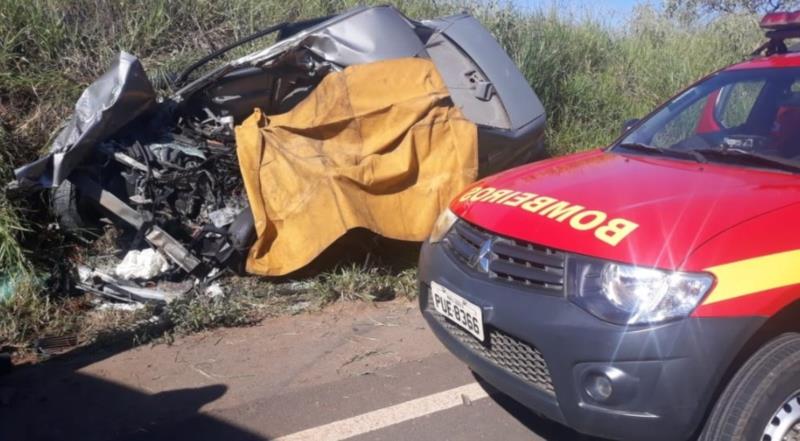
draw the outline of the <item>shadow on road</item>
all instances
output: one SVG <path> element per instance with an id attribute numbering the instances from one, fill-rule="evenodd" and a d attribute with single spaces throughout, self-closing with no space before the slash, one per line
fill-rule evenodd
<path id="1" fill-rule="evenodd" d="M 609 441 L 600 438 L 592 437 L 578 433 L 556 422 L 549 420 L 538 415 L 512 398 L 497 390 L 477 375 L 473 374 L 476 380 L 490 394 L 490 398 L 512 416 L 528 428 L 531 432 L 548 441 Z"/>
<path id="2" fill-rule="evenodd" d="M 36 365 L 19 367 L 9 374 L 0 376 L 0 440 L 52 441 L 61 440 L 195 440 L 264 440 L 264 438 L 215 418 L 200 413 L 201 408 L 223 396 L 228 387 L 220 384 L 149 394 L 84 373 L 80 369 L 129 348 L 130 344 L 116 347 L 95 348 L 90 346 Z M 153 371 L 150 380 L 159 377 L 159 372 Z"/>

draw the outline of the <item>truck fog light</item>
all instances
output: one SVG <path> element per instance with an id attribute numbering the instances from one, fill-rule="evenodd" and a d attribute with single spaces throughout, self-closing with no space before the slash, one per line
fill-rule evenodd
<path id="1" fill-rule="evenodd" d="M 608 400 L 611 396 L 613 392 L 613 388 L 611 380 L 605 374 L 592 374 L 585 379 L 585 391 L 592 399 L 598 402 L 603 402 Z"/>

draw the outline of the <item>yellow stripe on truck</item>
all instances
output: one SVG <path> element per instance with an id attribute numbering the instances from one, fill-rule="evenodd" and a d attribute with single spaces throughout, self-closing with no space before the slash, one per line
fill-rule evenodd
<path id="1" fill-rule="evenodd" d="M 717 284 L 703 304 L 707 305 L 777 288 L 800 284 L 800 250 L 794 250 L 738 261 L 705 269 L 717 277 Z"/>

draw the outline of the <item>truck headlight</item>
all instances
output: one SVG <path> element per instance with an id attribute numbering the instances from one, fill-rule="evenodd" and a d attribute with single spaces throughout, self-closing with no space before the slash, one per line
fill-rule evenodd
<path id="1" fill-rule="evenodd" d="M 459 218 L 448 208 L 446 208 L 437 219 L 434 225 L 429 238 L 429 243 L 436 243 L 441 241 Z"/>
<path id="2" fill-rule="evenodd" d="M 714 279 L 710 274 L 666 271 L 621 264 L 578 256 L 571 256 L 568 260 L 568 296 L 571 301 L 599 318 L 617 324 L 627 325 L 656 323 L 689 316 L 713 285 Z"/>

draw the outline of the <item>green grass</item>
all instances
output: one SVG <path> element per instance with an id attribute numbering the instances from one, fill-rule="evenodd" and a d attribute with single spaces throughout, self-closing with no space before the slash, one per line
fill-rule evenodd
<path id="1" fill-rule="evenodd" d="M 5 0 L 0 10 L 0 186 L 10 179 L 13 167 L 29 162 L 45 150 L 52 132 L 71 114 L 71 107 L 83 88 L 103 72 L 120 49 L 139 55 L 153 79 L 175 71 L 193 59 L 238 38 L 278 22 L 335 13 L 360 3 L 352 0 L 144 0 L 134 3 L 123 0 Z M 524 11 L 498 1 L 413 0 L 395 3 L 413 18 L 423 18 L 469 10 L 495 34 L 541 97 L 548 114 L 549 152 L 557 155 L 605 145 L 616 137 L 624 120 L 642 116 L 671 95 L 707 73 L 741 59 L 762 41 L 755 16 L 725 16 L 711 23 L 693 26 L 670 21 L 654 9 L 642 8 L 630 22 L 612 25 L 605 17 L 571 17 L 552 9 Z M 19 293 L 14 300 L 0 307 L 0 343 L 20 344 L 40 334 L 71 332 L 84 327 L 85 304 L 59 297 L 69 259 L 76 259 L 70 243 L 46 227 L 52 221 L 42 200 L 11 201 L 0 191 L 0 281 L 13 279 Z M 378 268 L 347 267 L 308 282 L 304 294 L 287 293 L 258 284 L 259 294 L 232 305 L 200 298 L 175 305 L 169 314 L 173 327 L 189 332 L 211 326 L 241 324 L 261 315 L 258 305 L 290 300 L 317 304 L 340 299 L 380 299 L 390 295 L 408 296 L 413 291 L 413 273 L 394 275 Z"/>
<path id="2" fill-rule="evenodd" d="M 332 272 L 323 274 L 311 281 L 309 290 L 317 294 L 323 302 L 346 301 L 360 300 L 365 301 L 379 301 L 400 298 L 414 299 L 417 293 L 416 278 L 416 270 L 407 270 L 397 273 L 393 273 L 380 267 L 365 265 L 350 265 L 338 269 Z"/>

